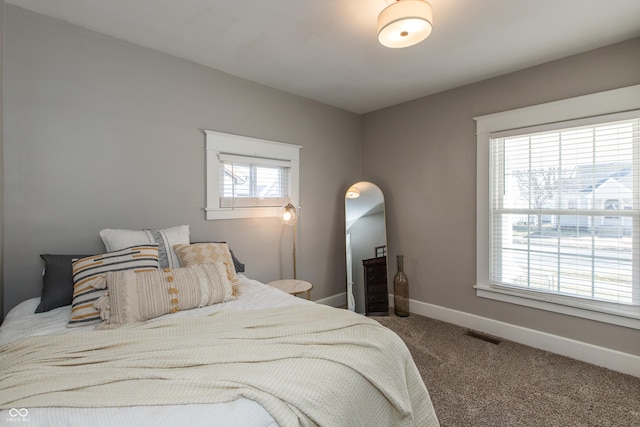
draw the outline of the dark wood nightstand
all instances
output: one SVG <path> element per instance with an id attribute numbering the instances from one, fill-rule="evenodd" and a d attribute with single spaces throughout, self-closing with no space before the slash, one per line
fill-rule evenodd
<path id="1" fill-rule="evenodd" d="M 365 289 L 365 315 L 389 315 L 389 308 L 387 282 L 387 272 L 386 257 L 379 257 L 371 259 L 363 260 Z"/>

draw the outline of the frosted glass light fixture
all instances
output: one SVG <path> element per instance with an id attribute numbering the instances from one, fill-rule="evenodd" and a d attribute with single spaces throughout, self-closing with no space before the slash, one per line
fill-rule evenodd
<path id="1" fill-rule="evenodd" d="M 297 209 L 290 203 L 281 207 L 280 210 L 279 216 L 284 224 L 293 225 L 297 220 Z"/>
<path id="2" fill-rule="evenodd" d="M 423 0 L 395 0 L 381 12 L 378 18 L 378 39 L 381 44 L 387 47 L 394 48 L 399 48 L 408 47 L 416 44 L 427 38 L 430 34 L 432 30 L 432 9 L 430 4 Z"/>
<path id="3" fill-rule="evenodd" d="M 360 192 L 358 188 L 354 186 L 353 186 L 349 188 L 346 194 L 346 198 L 353 199 L 357 198 L 360 196 Z"/>

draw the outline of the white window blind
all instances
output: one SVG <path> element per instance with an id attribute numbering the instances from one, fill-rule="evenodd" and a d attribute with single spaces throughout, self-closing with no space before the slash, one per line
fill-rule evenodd
<path id="1" fill-rule="evenodd" d="M 491 286 L 502 286 L 525 291 L 640 307 L 640 113 L 636 112 L 632 117 L 617 120 L 607 117 L 580 122 L 550 125 L 542 129 L 525 129 L 494 134 L 490 136 L 489 171 L 490 245 L 489 278 Z"/>
<path id="2" fill-rule="evenodd" d="M 278 207 L 290 202 L 290 188 L 289 181 L 291 161 L 233 155 L 219 153 L 220 164 L 219 196 L 219 208 L 225 208 L 238 209 L 260 207 Z"/>
<path id="3" fill-rule="evenodd" d="M 289 203 L 298 206 L 299 193 L 300 160 L 299 153 L 302 146 L 206 130 L 206 204 L 206 220 L 277 217 L 281 207 Z"/>

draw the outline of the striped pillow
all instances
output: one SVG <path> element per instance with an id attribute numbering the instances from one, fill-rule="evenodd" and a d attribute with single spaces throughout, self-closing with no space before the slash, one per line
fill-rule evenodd
<path id="1" fill-rule="evenodd" d="M 159 263 L 161 268 L 180 268 L 180 263 L 175 251 L 171 248 L 176 244 L 190 244 L 189 225 L 182 225 L 161 229 L 147 229 L 139 230 L 117 229 L 103 229 L 99 233 L 107 251 L 114 251 L 137 245 L 157 244 L 159 253 Z"/>
<path id="2" fill-rule="evenodd" d="M 75 260 L 72 264 L 74 286 L 71 317 L 66 327 L 84 326 L 101 322 L 100 313 L 94 306 L 94 302 L 106 292 L 106 271 L 122 271 L 131 270 L 135 272 L 159 270 L 158 245 L 139 245 L 116 251 Z"/>

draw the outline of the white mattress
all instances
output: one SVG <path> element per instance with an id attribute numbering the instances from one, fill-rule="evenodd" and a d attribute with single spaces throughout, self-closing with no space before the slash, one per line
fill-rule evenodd
<path id="1" fill-rule="evenodd" d="M 92 426 L 173 426 L 177 425 L 196 426 L 239 426 L 272 427 L 278 425 L 267 411 L 257 403 L 248 399 L 242 398 L 235 401 L 221 404 L 178 405 L 156 406 L 138 406 L 122 408 L 26 408 L 28 412 L 25 418 L 19 415 L 12 417 L 9 410 L 0 411 L 0 424 L 5 423 L 10 424 L 27 422 L 32 426 L 46 425 L 87 426 L 89 419 Z M 27 336 L 67 333 L 74 333 L 93 329 L 94 325 L 72 328 L 66 327 L 71 311 L 70 305 L 43 313 L 33 314 L 41 299 L 35 298 L 23 302 L 9 312 L 0 328 L 0 346 Z M 313 303 L 306 300 L 289 295 L 284 292 L 240 275 L 237 300 L 193 310 L 183 311 L 170 316 L 189 317 L 203 315 L 222 310 L 253 310 L 297 304 Z M 163 317 L 149 321 L 153 322 Z"/>

